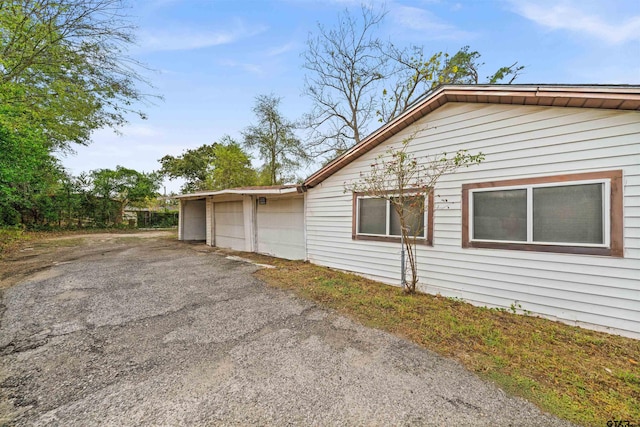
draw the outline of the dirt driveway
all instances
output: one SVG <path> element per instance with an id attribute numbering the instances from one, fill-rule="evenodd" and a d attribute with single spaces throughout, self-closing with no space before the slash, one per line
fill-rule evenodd
<path id="1" fill-rule="evenodd" d="M 127 236 L 95 235 L 40 243 L 0 262 L 0 276 L 3 289 L 0 326 L 0 424 L 85 426 L 92 425 L 430 425 L 552 426 L 567 424 L 543 414 L 526 401 L 509 397 L 452 362 L 386 333 L 370 329 L 278 290 L 269 288 L 252 276 L 257 266 L 227 258 L 202 245 L 182 244 L 160 233 Z"/>

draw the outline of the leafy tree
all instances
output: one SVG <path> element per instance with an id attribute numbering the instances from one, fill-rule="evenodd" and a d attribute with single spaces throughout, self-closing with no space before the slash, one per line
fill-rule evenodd
<path id="1" fill-rule="evenodd" d="M 390 147 L 375 159 L 368 172 L 361 172 L 359 178 L 345 184 L 345 191 L 352 191 L 387 200 L 398 215 L 402 242 L 402 287 L 406 293 L 415 293 L 418 280 L 418 272 L 416 246 L 418 236 L 424 234 L 424 225 L 420 220 L 424 215 L 427 197 L 443 175 L 454 173 L 461 167 L 466 167 L 480 163 L 485 158 L 482 153 L 473 155 L 464 150 L 459 150 L 452 156 L 443 153 L 439 155 L 419 157 L 408 151 L 410 143 L 415 137 L 415 133 L 403 141 L 399 148 Z M 406 282 L 406 271 L 408 267 L 411 278 Z M 409 264 L 405 263 L 405 254 Z"/>
<path id="2" fill-rule="evenodd" d="M 238 143 L 227 136 L 223 138 L 223 142 L 216 144 L 213 151 L 213 156 L 212 169 L 206 180 L 206 187 L 212 190 L 220 190 L 228 188 L 256 185 L 257 181 L 257 172 L 252 168 L 250 156 L 246 153 Z"/>
<path id="3" fill-rule="evenodd" d="M 93 193 L 102 199 L 103 203 L 103 207 L 107 208 L 111 200 L 116 202 L 119 207 L 119 211 L 113 220 L 117 224 L 121 222 L 125 207 L 129 204 L 144 203 L 148 197 L 156 197 L 161 181 L 161 175 L 154 173 L 142 173 L 135 170 L 117 166 L 115 170 L 109 169 L 100 169 L 92 171 L 91 175 L 93 186 Z"/>
<path id="4" fill-rule="evenodd" d="M 355 17 L 346 10 L 339 16 L 339 24 L 334 28 L 327 28 L 318 23 L 318 35 L 310 35 L 307 41 L 307 50 L 303 53 L 304 66 L 308 71 L 305 77 L 304 93 L 313 100 L 313 111 L 306 116 L 306 123 L 311 132 L 310 149 L 315 156 L 332 156 L 345 150 L 366 136 L 368 125 L 376 114 L 379 83 L 389 77 L 389 56 L 382 54 L 384 43 L 374 34 L 385 15 L 385 11 L 377 12 L 365 6 L 361 6 L 361 16 Z"/>
<path id="5" fill-rule="evenodd" d="M 180 188 L 185 193 L 203 190 L 215 190 L 243 186 L 256 185 L 256 171 L 251 166 L 251 158 L 238 143 L 228 136 L 223 136 L 221 141 L 187 150 L 180 156 L 165 156 L 158 161 L 162 164 L 161 173 L 171 179 L 182 178 L 188 181 Z"/>
<path id="6" fill-rule="evenodd" d="M 203 145 L 194 149 L 189 149 L 179 156 L 166 155 L 159 160 L 161 164 L 161 168 L 160 172 L 171 179 L 184 178 L 186 182 L 181 189 L 184 193 L 207 189 L 206 184 L 207 178 L 211 172 L 215 158 L 215 149 L 218 143 L 214 143 L 209 145 Z"/>
<path id="7" fill-rule="evenodd" d="M 258 96 L 253 111 L 258 120 L 258 124 L 249 126 L 243 133 L 245 146 L 252 149 L 257 149 L 261 158 L 264 162 L 263 170 L 269 177 L 268 185 L 280 184 L 290 177 L 285 174 L 294 172 L 308 157 L 300 141 L 294 134 L 295 125 L 280 114 L 278 109 L 281 99 L 272 94 Z"/>
<path id="8" fill-rule="evenodd" d="M 127 114 L 134 113 L 145 116 L 133 106 L 150 98 L 136 86 L 146 82 L 138 72 L 140 64 L 126 55 L 126 49 L 133 43 L 132 28 L 124 14 L 125 0 L 0 0 L 0 178 L 0 223 L 20 222 L 28 225 L 62 221 L 65 209 L 68 220 L 77 196 L 51 153 L 57 150 L 69 150 L 74 143 L 89 144 L 91 131 L 104 127 L 117 127 L 125 123 Z"/>
<path id="9" fill-rule="evenodd" d="M 44 219 L 43 214 L 42 203 L 46 203 L 46 198 L 51 194 L 61 174 L 61 169 L 56 159 L 49 154 L 46 141 L 41 131 L 37 129 L 23 129 L 19 132 L 15 132 L 0 124 L 0 225 L 30 224 Z"/>
<path id="10" fill-rule="evenodd" d="M 38 127 L 45 132 L 50 148 L 69 148 L 71 143 L 88 144 L 91 131 L 107 126 L 116 127 L 126 123 L 126 114 L 133 112 L 145 116 L 134 108 L 132 104 L 149 98 L 135 86 L 144 80 L 137 71 L 140 64 L 126 55 L 126 48 L 133 43 L 132 28 L 123 14 L 124 0 L 0 0 L 0 103 L 12 109 L 0 115 L 0 123 L 13 129 Z"/>
<path id="11" fill-rule="evenodd" d="M 392 44 L 388 47 L 386 55 L 394 62 L 393 81 L 387 82 L 391 89 L 383 89 L 382 97 L 377 114 L 380 122 L 389 122 L 402 113 L 417 100 L 425 94 L 443 84 L 476 84 L 483 83 L 479 78 L 480 69 L 483 63 L 479 62 L 481 55 L 478 51 L 469 51 L 470 47 L 466 45 L 452 56 L 445 52 L 439 52 L 427 57 L 422 46 L 413 46 L 407 49 L 399 49 Z M 516 62 L 509 66 L 504 66 L 488 77 L 484 83 L 492 84 L 504 82 L 508 78 L 507 83 L 512 83 L 525 68 Z"/>
<path id="12" fill-rule="evenodd" d="M 313 101 L 313 109 L 306 117 L 306 125 L 310 132 L 310 142 L 308 148 L 312 155 L 333 158 L 359 142 L 368 134 L 370 125 L 375 118 L 385 123 L 398 116 L 423 95 L 441 84 L 480 84 L 479 69 L 483 64 L 479 62 L 480 54 L 465 46 L 453 55 L 442 52 L 426 55 L 422 46 L 399 48 L 391 42 L 384 42 L 376 35 L 376 31 L 385 18 L 385 12 L 362 6 L 360 16 L 353 17 L 347 9 L 340 17 L 338 24 L 330 29 L 318 24 L 318 33 L 309 37 L 304 55 L 304 67 L 307 71 L 304 92 Z M 501 68 L 487 78 L 487 83 L 512 82 L 524 69 L 516 63 Z"/>

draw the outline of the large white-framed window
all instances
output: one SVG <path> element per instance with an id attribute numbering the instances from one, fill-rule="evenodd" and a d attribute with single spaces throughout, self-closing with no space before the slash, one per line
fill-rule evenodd
<path id="1" fill-rule="evenodd" d="M 400 217 L 390 200 L 383 198 L 370 196 L 360 193 L 354 193 L 352 237 L 355 240 L 400 241 L 401 232 Z M 418 242 L 431 245 L 433 206 L 433 194 L 429 193 L 427 197 L 423 194 L 405 195 L 404 209 L 409 213 L 407 220 L 410 236 L 416 236 Z"/>
<path id="2" fill-rule="evenodd" d="M 611 171 L 535 178 L 463 185 L 463 247 L 481 247 L 622 256 L 622 208 L 621 171 Z"/>

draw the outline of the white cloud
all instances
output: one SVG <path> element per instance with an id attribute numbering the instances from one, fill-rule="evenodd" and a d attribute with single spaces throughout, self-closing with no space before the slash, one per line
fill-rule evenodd
<path id="1" fill-rule="evenodd" d="M 290 42 L 283 45 L 275 47 L 266 51 L 266 56 L 271 57 L 278 56 L 288 52 L 292 50 L 298 46 L 299 45 L 295 42 Z"/>
<path id="2" fill-rule="evenodd" d="M 268 28 L 264 26 L 253 26 L 249 28 L 239 21 L 237 21 L 233 28 L 220 30 L 196 30 L 185 27 L 172 30 L 149 30 L 143 31 L 139 38 L 139 44 L 143 51 L 164 51 L 191 50 L 232 43 L 236 41 L 256 35 L 265 31 Z"/>
<path id="3" fill-rule="evenodd" d="M 634 14 L 623 19 L 610 19 L 610 23 L 604 19 L 601 11 L 589 10 L 589 4 L 584 2 L 576 3 L 565 1 L 550 3 L 543 3 L 527 1 L 519 1 L 511 0 L 514 11 L 524 17 L 544 27 L 554 30 L 565 30 L 588 35 L 612 44 L 618 44 L 630 41 L 640 41 L 640 8 L 636 9 Z"/>
<path id="4" fill-rule="evenodd" d="M 409 6 L 392 6 L 389 15 L 395 25 L 399 26 L 404 30 L 408 29 L 419 32 L 425 37 L 436 40 L 441 39 L 468 39 L 474 36 L 473 33 L 461 30 L 451 24 L 444 21 L 428 10 Z"/>
<path id="5" fill-rule="evenodd" d="M 263 75 L 263 70 L 261 66 L 257 64 L 248 63 L 244 63 L 229 59 L 224 59 L 217 62 L 222 66 L 233 68 L 238 68 L 250 73 L 258 75 Z"/>

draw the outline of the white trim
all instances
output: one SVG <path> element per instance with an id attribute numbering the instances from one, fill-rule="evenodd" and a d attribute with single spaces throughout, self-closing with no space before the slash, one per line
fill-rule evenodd
<path id="1" fill-rule="evenodd" d="M 533 193 L 532 188 L 528 187 L 526 189 L 526 204 L 527 212 L 526 210 L 527 222 L 527 242 L 533 242 L 533 224 L 534 220 L 533 215 Z"/>
<path id="2" fill-rule="evenodd" d="M 184 194 L 174 196 L 175 199 L 196 199 L 203 198 L 207 196 L 212 196 L 228 194 L 235 195 L 278 195 L 283 194 L 298 193 L 298 187 L 289 187 L 291 188 L 271 189 L 229 189 L 217 191 L 208 191 L 196 193 Z"/>
<path id="3" fill-rule="evenodd" d="M 386 209 L 385 234 L 387 236 L 391 236 L 390 232 L 391 224 L 390 226 L 391 220 L 391 205 L 390 200 L 386 199 L 385 200 Z"/>

